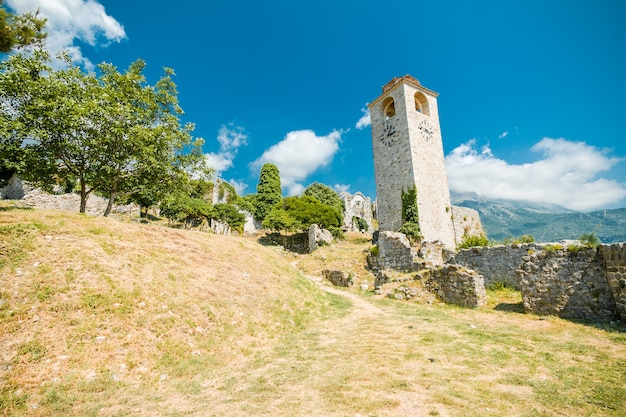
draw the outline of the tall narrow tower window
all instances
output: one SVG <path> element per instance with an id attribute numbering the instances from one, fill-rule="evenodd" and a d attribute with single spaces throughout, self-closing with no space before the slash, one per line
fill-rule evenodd
<path id="1" fill-rule="evenodd" d="M 384 114 L 386 119 L 388 119 L 394 116 L 395 114 L 395 106 L 394 101 L 392 97 L 389 97 L 383 101 L 382 106 Z"/>
<path id="2" fill-rule="evenodd" d="M 415 106 L 416 111 L 421 113 L 427 116 L 430 116 L 429 106 L 428 104 L 428 100 L 425 95 L 421 92 L 416 92 L 414 96 Z"/>

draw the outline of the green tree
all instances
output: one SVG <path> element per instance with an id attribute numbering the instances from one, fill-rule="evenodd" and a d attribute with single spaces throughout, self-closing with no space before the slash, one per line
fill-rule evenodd
<path id="1" fill-rule="evenodd" d="M 315 182 L 306 188 L 303 193 L 304 196 L 311 196 L 315 198 L 320 202 L 333 208 L 334 208 L 339 215 L 342 223 L 343 223 L 343 215 L 345 208 L 344 202 L 341 198 L 338 193 L 328 186 L 317 182 Z"/>
<path id="2" fill-rule="evenodd" d="M 5 6 L 3 0 L 0 0 L 0 52 L 5 53 L 11 52 L 15 48 L 20 48 L 29 45 L 41 45 L 47 35 L 42 32 L 46 19 L 38 17 L 38 12 L 30 12 L 22 14 L 15 14 L 8 11 Z"/>
<path id="3" fill-rule="evenodd" d="M 101 80 L 104 91 L 103 98 L 106 113 L 101 121 L 100 142 L 107 156 L 94 180 L 94 188 L 110 197 L 104 216 L 108 215 L 119 192 L 131 194 L 136 190 L 150 186 L 163 187 L 163 182 L 177 177 L 173 171 L 185 168 L 179 157 L 185 146 L 191 144 L 193 125 L 189 124 L 181 128 L 179 116 L 183 113 L 178 104 L 176 87 L 172 80 L 173 70 L 165 68 L 165 74 L 154 87 L 147 84 L 143 72 L 146 64 L 141 60 L 136 60 L 125 73 L 120 73 L 112 64 L 100 64 L 99 68 L 102 73 Z"/>
<path id="4" fill-rule="evenodd" d="M 102 90 L 95 75 L 86 73 L 76 66 L 70 65 L 65 69 L 51 72 L 46 76 L 39 77 L 40 89 L 31 102 L 23 106 L 23 115 L 31 141 L 28 147 L 32 150 L 28 171 L 32 181 L 44 188 L 49 186 L 52 179 L 63 180 L 69 179 L 77 181 L 80 189 L 80 212 L 85 212 L 87 198 L 93 190 L 90 186 L 103 158 L 100 149 L 98 120 L 103 116 L 103 108 L 99 103 Z"/>
<path id="5" fill-rule="evenodd" d="M 281 236 L 283 246 L 286 246 L 286 240 L 287 238 L 286 233 L 293 232 L 300 229 L 302 227 L 295 218 L 278 204 L 274 209 L 269 212 L 263 221 L 262 224 L 264 228 L 278 232 Z"/>
<path id="6" fill-rule="evenodd" d="M 230 204 L 215 204 L 214 207 L 215 214 L 215 218 L 226 223 L 234 230 L 243 235 L 243 229 L 245 222 L 245 217 L 234 205 Z"/>
<path id="7" fill-rule="evenodd" d="M 28 118 L 28 109 L 35 107 L 34 103 L 45 91 L 46 87 L 42 82 L 43 78 L 40 74 L 50 71 L 49 62 L 49 54 L 45 51 L 38 49 L 28 55 L 14 54 L 0 63 L 0 168 L 16 172 L 25 179 L 29 172 L 26 168 L 27 158 L 30 149 L 24 145 L 27 138 L 32 138 L 32 130 Z"/>
<path id="8" fill-rule="evenodd" d="M 305 196 L 299 197 L 295 196 L 285 198 L 282 203 L 284 210 L 296 220 L 301 230 L 307 230 L 312 224 L 316 224 L 321 227 L 328 229 L 341 227 L 342 221 L 341 217 L 334 208 L 323 203 L 311 196 Z"/>
<path id="9" fill-rule="evenodd" d="M 280 202 L 282 198 L 282 194 L 279 170 L 275 164 L 266 163 L 261 168 L 259 180 L 257 187 L 257 192 L 255 200 L 255 217 L 260 220 L 263 220 L 276 204 Z"/>

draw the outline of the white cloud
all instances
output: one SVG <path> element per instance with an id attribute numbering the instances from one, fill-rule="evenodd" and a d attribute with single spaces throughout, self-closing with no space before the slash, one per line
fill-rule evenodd
<path id="1" fill-rule="evenodd" d="M 243 195 L 244 192 L 248 185 L 242 181 L 237 180 L 233 179 L 231 179 L 227 181 L 230 184 L 234 187 L 236 191 L 239 196 Z"/>
<path id="2" fill-rule="evenodd" d="M 509 134 L 508 130 L 503 132 L 497 137 L 500 139 L 506 138 Z"/>
<path id="3" fill-rule="evenodd" d="M 90 70 L 94 65 L 83 55 L 79 46 L 73 45 L 76 39 L 93 46 L 98 45 L 106 46 L 113 42 L 119 42 L 127 37 L 126 36 L 123 26 L 114 18 L 106 13 L 104 6 L 93 0 L 7 0 L 6 2 L 9 7 L 20 12 L 39 10 L 40 16 L 47 19 L 45 30 L 48 34 L 46 41 L 48 49 L 53 55 L 62 50 L 67 50 L 75 63 L 83 65 Z"/>
<path id="4" fill-rule="evenodd" d="M 233 162 L 239 147 L 247 145 L 247 141 L 248 135 L 242 127 L 236 126 L 232 123 L 227 124 L 229 125 L 223 125 L 219 128 L 217 139 L 220 144 L 220 148 L 219 152 L 213 152 L 205 154 L 207 165 L 215 170 L 218 176 L 222 172 L 227 170 L 233 166 Z"/>
<path id="5" fill-rule="evenodd" d="M 332 187 L 338 192 L 348 192 L 350 188 L 350 184 L 336 184 Z"/>
<path id="6" fill-rule="evenodd" d="M 571 209 L 585 211 L 603 208 L 616 203 L 626 197 L 626 186 L 610 179 L 597 178 L 598 174 L 609 169 L 625 159 L 608 157 L 608 150 L 594 147 L 582 142 L 575 142 L 564 139 L 545 138 L 532 147 L 532 151 L 542 154 L 542 159 L 535 162 L 516 165 L 494 157 L 489 148 L 484 146 L 480 154 L 476 149 L 476 141 L 472 139 L 453 150 L 446 158 L 446 165 L 450 189 L 461 192 L 474 192 L 489 198 L 540 201 L 558 204 Z"/>
<path id="7" fill-rule="evenodd" d="M 356 126 L 357 129 L 363 129 L 366 127 L 371 126 L 371 118 L 370 113 L 368 109 L 362 108 L 361 111 L 363 112 L 363 116 L 357 121 Z"/>
<path id="8" fill-rule="evenodd" d="M 282 186 L 287 188 L 289 196 L 301 193 L 304 187 L 299 183 L 318 169 L 329 164 L 339 148 L 339 143 L 341 139 L 341 132 L 336 130 L 325 136 L 318 136 L 311 130 L 290 131 L 282 141 L 274 145 L 265 151 L 262 156 L 251 164 L 252 169 L 257 170 L 261 168 L 264 163 L 273 163 L 279 168 Z"/>
<path id="9" fill-rule="evenodd" d="M 230 153 L 206 153 L 205 157 L 208 167 L 215 169 L 216 173 L 218 174 L 231 168 L 233 165 L 234 156 Z"/>

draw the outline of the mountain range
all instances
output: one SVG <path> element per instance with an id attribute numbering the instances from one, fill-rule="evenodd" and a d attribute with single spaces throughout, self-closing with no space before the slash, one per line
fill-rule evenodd
<path id="1" fill-rule="evenodd" d="M 582 234 L 594 233 L 603 243 L 607 244 L 626 241 L 626 208 L 601 210 L 590 212 L 580 212 L 568 209 L 564 207 L 548 203 L 499 199 L 489 199 L 474 193 L 461 193 L 451 192 L 451 200 L 454 205 L 471 208 L 478 211 L 480 216 L 483 227 L 489 239 L 499 241 L 512 237 L 516 238 L 530 234 L 539 242 L 551 242 L 579 238 Z"/>

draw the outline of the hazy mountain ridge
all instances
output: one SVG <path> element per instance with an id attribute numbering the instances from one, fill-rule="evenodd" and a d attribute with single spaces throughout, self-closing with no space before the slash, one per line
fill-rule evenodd
<path id="1" fill-rule="evenodd" d="M 525 234 L 531 234 L 538 241 L 557 241 L 565 239 L 576 239 L 583 234 L 594 232 L 603 243 L 613 243 L 626 241 L 626 208 L 596 211 L 585 213 L 575 211 L 554 204 L 500 199 L 489 199 L 473 193 L 458 193 L 452 192 L 451 196 L 453 204 L 474 209 L 479 212 L 483 226 L 489 238 L 499 241 L 509 237 L 519 237 Z"/>

